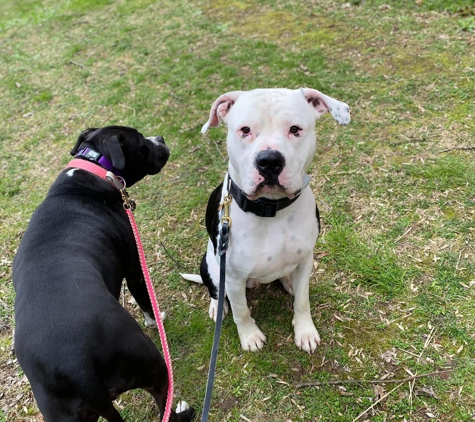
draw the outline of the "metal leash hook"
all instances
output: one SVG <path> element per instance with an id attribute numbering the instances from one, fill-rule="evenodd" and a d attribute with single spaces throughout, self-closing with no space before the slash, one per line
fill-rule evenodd
<path id="1" fill-rule="evenodd" d="M 224 210 L 223 215 L 221 219 L 221 223 L 224 225 L 226 223 L 229 229 L 231 227 L 232 223 L 231 217 L 229 215 L 229 211 L 230 205 L 232 201 L 232 198 L 230 194 L 226 194 L 223 199 L 223 203 L 220 206 L 220 208 L 224 208 Z"/>
<path id="2" fill-rule="evenodd" d="M 136 205 L 135 201 L 131 200 L 127 191 L 126 190 L 125 185 L 120 191 L 122 197 L 124 209 L 134 211 L 136 207 Z"/>
<path id="3" fill-rule="evenodd" d="M 111 182 L 119 191 L 121 195 L 123 202 L 123 206 L 125 210 L 129 210 L 134 211 L 136 207 L 135 201 L 131 200 L 127 191 L 126 190 L 126 184 L 125 180 L 121 177 L 116 175 L 109 171 L 106 174 L 107 180 Z"/>

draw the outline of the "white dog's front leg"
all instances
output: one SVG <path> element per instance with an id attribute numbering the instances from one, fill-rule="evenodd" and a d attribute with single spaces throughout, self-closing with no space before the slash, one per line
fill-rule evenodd
<path id="1" fill-rule="evenodd" d="M 266 341 L 266 337 L 258 327 L 253 319 L 250 315 L 250 311 L 247 304 L 246 293 L 246 279 L 241 280 L 233 280 L 227 283 L 227 291 L 233 313 L 233 317 L 237 327 L 242 347 L 245 351 L 256 351 L 262 349 Z"/>
<path id="2" fill-rule="evenodd" d="M 213 244 L 211 240 L 209 240 L 206 258 L 206 263 L 208 267 L 208 272 L 212 282 L 216 289 L 216 294 L 219 295 L 219 288 L 220 282 L 219 278 L 220 274 L 220 267 L 218 261 L 218 257 L 214 255 L 214 248 Z M 217 318 L 218 304 L 218 300 L 211 298 L 209 310 L 209 317 L 216 323 Z M 222 318 L 223 320 L 229 311 L 229 307 L 228 303 L 226 299 L 226 290 L 225 288 L 224 296 L 223 313 Z"/>
<path id="3" fill-rule="evenodd" d="M 209 311 L 209 315 L 212 320 L 216 323 L 217 318 L 218 306 L 218 300 L 212 298 L 210 304 Z M 229 311 L 229 307 L 228 303 L 226 299 L 226 292 L 225 292 L 223 308 L 223 312 L 222 319 L 224 319 L 226 315 L 227 315 Z"/>
<path id="4" fill-rule="evenodd" d="M 309 280 L 313 264 L 313 256 L 309 254 L 309 257 L 298 266 L 291 275 L 294 294 L 294 317 L 292 322 L 294 326 L 294 331 L 295 335 L 294 340 L 297 347 L 309 353 L 314 353 L 320 342 L 320 337 L 311 317 L 309 299 Z"/>
<path id="5" fill-rule="evenodd" d="M 280 281 L 285 290 L 291 295 L 294 296 L 294 293 L 292 285 L 292 280 L 290 276 L 280 277 Z"/>

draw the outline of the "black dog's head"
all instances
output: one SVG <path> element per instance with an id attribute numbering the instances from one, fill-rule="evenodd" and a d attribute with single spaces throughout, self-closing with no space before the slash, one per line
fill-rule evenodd
<path id="1" fill-rule="evenodd" d="M 158 173 L 167 162 L 169 155 L 169 150 L 161 136 L 148 138 L 144 138 L 143 135 L 133 128 L 120 126 L 109 126 L 102 128 L 90 128 L 83 131 L 80 135 L 73 149 L 70 151 L 71 155 L 75 155 L 82 149 L 88 147 L 100 153 L 106 157 L 111 161 L 114 168 L 120 171 L 121 176 L 125 179 L 127 186 L 131 186 L 148 174 L 152 175 Z"/>

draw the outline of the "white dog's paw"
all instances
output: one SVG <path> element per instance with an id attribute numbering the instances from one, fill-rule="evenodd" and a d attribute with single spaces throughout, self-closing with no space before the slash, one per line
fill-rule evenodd
<path id="1" fill-rule="evenodd" d="M 292 281 L 289 275 L 284 277 L 280 278 L 280 281 L 285 290 L 291 295 L 294 296 L 294 293 L 292 285 Z"/>
<path id="2" fill-rule="evenodd" d="M 144 322 L 146 327 L 151 327 L 156 325 L 156 321 L 152 314 L 152 316 L 151 316 L 145 312 L 143 312 L 144 317 L 145 321 Z"/>
<path id="3" fill-rule="evenodd" d="M 252 352 L 260 350 L 263 348 L 267 340 L 265 336 L 254 322 L 249 328 L 243 329 L 238 330 L 242 348 L 246 351 L 252 351 Z"/>
<path id="4" fill-rule="evenodd" d="M 217 318 L 218 304 L 218 300 L 212 298 L 210 303 L 209 312 L 209 317 L 216 323 Z M 229 310 L 229 306 L 227 301 L 225 297 L 224 302 L 222 319 L 224 319 L 227 314 L 228 314 Z"/>
<path id="5" fill-rule="evenodd" d="M 180 401 L 177 405 L 176 409 L 176 413 L 179 413 L 187 411 L 190 407 L 187 402 L 183 401 Z"/>
<path id="6" fill-rule="evenodd" d="M 310 354 L 315 352 L 321 340 L 319 334 L 312 321 L 309 323 L 299 324 L 294 327 L 295 334 L 294 341 L 296 345 L 299 349 L 303 350 Z"/>

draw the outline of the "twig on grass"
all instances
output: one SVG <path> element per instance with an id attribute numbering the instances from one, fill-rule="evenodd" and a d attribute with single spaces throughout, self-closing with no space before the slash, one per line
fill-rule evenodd
<path id="1" fill-rule="evenodd" d="M 423 354 L 426 349 L 433 338 L 435 333 L 436 328 L 434 327 L 433 326 L 425 342 L 422 350 L 417 360 L 418 364 L 421 361 L 422 357 Z"/>
<path id="2" fill-rule="evenodd" d="M 333 211 L 333 208 L 324 201 L 319 197 L 317 197 L 317 201 L 318 201 L 325 207 L 330 211 Z"/>
<path id="3" fill-rule="evenodd" d="M 446 370 L 438 371 L 417 375 L 402 379 L 395 379 L 373 380 L 358 380 L 354 379 L 342 380 L 317 381 L 313 382 L 303 383 L 296 384 L 295 387 L 299 389 L 302 388 L 317 386 L 333 385 L 348 384 L 353 384 L 366 383 L 370 384 L 393 383 L 403 383 L 417 379 L 425 377 L 441 375 L 452 372 L 454 369 L 448 369 Z"/>
<path id="4" fill-rule="evenodd" d="M 214 145 L 215 145 L 217 150 L 221 157 L 222 157 L 223 161 L 226 161 L 226 159 L 222 153 L 218 145 L 215 141 L 213 141 Z"/>
<path id="5" fill-rule="evenodd" d="M 82 64 L 72 60 L 69 60 L 70 63 L 83 68 L 83 69 L 87 69 L 86 66 L 85 66 Z"/>
<path id="6" fill-rule="evenodd" d="M 352 422 L 356 422 L 370 410 L 374 408 L 377 404 L 383 400 L 393 392 L 400 387 L 405 383 L 403 382 L 401 383 L 395 387 L 390 391 L 381 397 L 365 410 L 358 415 Z"/>
<path id="7" fill-rule="evenodd" d="M 120 104 L 118 105 L 124 108 L 126 108 L 133 111 L 134 118 L 136 115 L 136 109 L 125 105 L 124 104 Z"/>
<path id="8" fill-rule="evenodd" d="M 396 348 L 397 350 L 402 351 L 402 352 L 418 358 L 419 356 L 420 355 L 413 352 L 397 347 Z"/>
<path id="9" fill-rule="evenodd" d="M 455 269 L 455 273 L 457 273 L 459 269 L 459 266 L 461 257 L 462 251 L 460 251 L 459 254 Z"/>
<path id="10" fill-rule="evenodd" d="M 330 172 L 326 174 L 330 175 L 344 175 L 357 173 L 360 170 L 348 170 L 350 171 L 346 171 Z"/>
<path id="11" fill-rule="evenodd" d="M 175 264 L 180 271 L 184 271 L 185 269 L 185 267 L 181 264 L 170 254 L 162 241 L 160 241 L 160 245 L 164 250 L 166 254 Z"/>
<path id="12" fill-rule="evenodd" d="M 396 243 L 408 234 L 412 229 L 412 227 L 409 227 L 409 228 L 406 232 L 399 236 L 394 240 L 394 243 Z"/>
<path id="13" fill-rule="evenodd" d="M 409 401 L 410 415 L 412 415 L 413 407 L 413 393 L 416 380 L 417 379 L 413 379 L 408 382 L 409 392 Z M 408 368 L 404 368 L 407 373 L 409 373 L 409 375 L 414 376 L 414 375 Z"/>
<path id="14" fill-rule="evenodd" d="M 455 147 L 442 150 L 438 152 L 439 154 L 455 150 L 462 150 L 464 151 L 475 150 L 475 146 L 471 146 L 467 147 Z"/>

